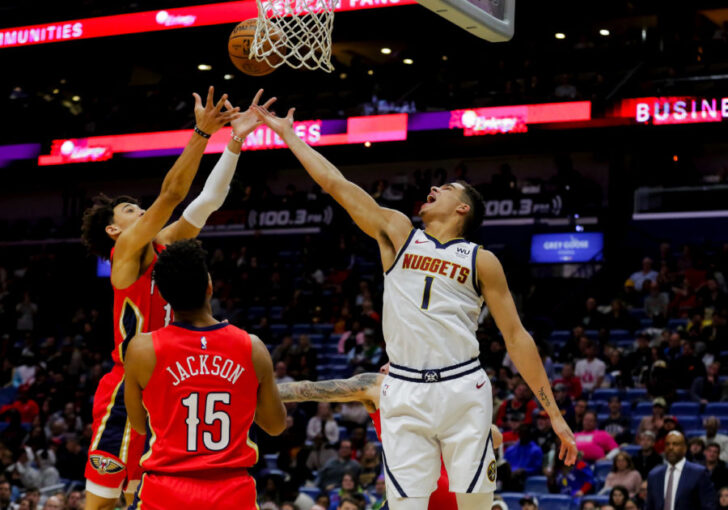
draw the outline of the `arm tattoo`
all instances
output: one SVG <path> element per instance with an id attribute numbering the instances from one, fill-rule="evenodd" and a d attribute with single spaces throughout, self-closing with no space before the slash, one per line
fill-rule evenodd
<path id="1" fill-rule="evenodd" d="M 340 379 L 321 381 L 316 382 L 306 381 L 279 384 L 278 387 L 281 398 L 284 402 L 300 402 L 307 401 L 336 402 L 345 399 L 350 399 L 354 394 L 366 390 L 377 383 L 378 378 L 378 374 L 366 373 L 347 379 Z"/>
<path id="2" fill-rule="evenodd" d="M 538 396 L 541 401 L 544 408 L 548 407 L 551 405 L 549 400 L 544 389 L 544 387 L 541 387 L 538 393 Z"/>

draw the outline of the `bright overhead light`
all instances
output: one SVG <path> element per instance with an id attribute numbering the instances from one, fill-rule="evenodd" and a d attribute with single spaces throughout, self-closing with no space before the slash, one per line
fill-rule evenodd
<path id="1" fill-rule="evenodd" d="M 81 99 L 81 97 L 77 95 L 73 95 L 75 96 L 72 96 L 72 101 L 77 102 L 79 102 Z"/>
<path id="2" fill-rule="evenodd" d="M 230 80 L 234 79 L 234 75 L 230 74 L 225 74 L 224 77 L 225 80 Z"/>
<path id="3" fill-rule="evenodd" d="M 53 89 L 53 94 L 57 94 L 61 91 L 57 88 Z"/>
<path id="4" fill-rule="evenodd" d="M 388 55 L 392 53 L 392 51 L 391 49 L 387 47 L 384 47 L 380 50 L 382 54 Z"/>
<path id="5" fill-rule="evenodd" d="M 599 32 L 600 35 L 604 36 L 608 36 L 610 35 L 610 31 L 607 29 L 600 29 Z"/>
<path id="6" fill-rule="evenodd" d="M 372 75 L 374 74 L 374 71 L 371 69 L 367 71 L 367 74 L 371 76 Z"/>
<path id="7" fill-rule="evenodd" d="M 203 71 L 208 71 L 212 69 L 212 66 L 207 64 L 199 64 L 198 66 L 198 70 Z"/>
<path id="8" fill-rule="evenodd" d="M 442 57 L 441 57 L 443 61 L 447 61 L 448 60 L 448 56 L 446 55 L 442 55 Z"/>
<path id="9" fill-rule="evenodd" d="M 342 80 L 346 79 L 348 77 L 347 73 L 342 72 L 339 76 Z"/>
<path id="10" fill-rule="evenodd" d="M 372 145 L 370 141 L 366 141 L 364 144 L 364 146 L 368 148 Z"/>
<path id="11" fill-rule="evenodd" d="M 413 64 L 413 60 L 409 58 L 405 58 L 404 60 L 403 58 L 403 63 L 409 65 Z"/>
<path id="12" fill-rule="evenodd" d="M 562 40 L 566 38 L 566 35 L 564 33 L 558 32 L 560 33 L 556 33 L 555 36 L 556 39 Z"/>

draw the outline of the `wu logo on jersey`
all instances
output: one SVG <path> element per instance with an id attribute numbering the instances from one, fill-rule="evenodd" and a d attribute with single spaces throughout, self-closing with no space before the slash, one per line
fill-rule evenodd
<path id="1" fill-rule="evenodd" d="M 472 250 L 460 247 L 456 247 L 456 255 L 462 258 L 466 258 L 470 255 Z"/>
<path id="2" fill-rule="evenodd" d="M 207 341 L 206 337 L 202 336 L 200 340 L 201 344 L 201 349 L 203 350 L 207 350 Z"/>

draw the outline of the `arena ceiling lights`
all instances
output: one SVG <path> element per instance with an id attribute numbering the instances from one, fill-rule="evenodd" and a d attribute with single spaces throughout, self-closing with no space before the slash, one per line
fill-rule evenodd
<path id="1" fill-rule="evenodd" d="M 9 28 L 0 28 L 0 49 L 58 42 L 177 29 L 232 23 L 257 16 L 257 8 L 255 0 L 245 0 L 187 7 L 64 21 Z M 339 0 L 335 12 L 352 11 L 375 8 L 415 4 L 417 0 Z"/>

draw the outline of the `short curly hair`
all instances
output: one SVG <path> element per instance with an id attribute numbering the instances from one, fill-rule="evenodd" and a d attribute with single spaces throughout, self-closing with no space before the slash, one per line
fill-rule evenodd
<path id="1" fill-rule="evenodd" d="M 109 258 L 110 252 L 114 245 L 114 240 L 109 237 L 105 230 L 106 226 L 110 225 L 113 220 L 114 208 L 121 203 L 130 203 L 139 206 L 140 204 L 138 200 L 129 196 L 123 195 L 112 198 L 102 193 L 97 195 L 93 199 L 93 205 L 85 210 L 82 218 L 81 235 L 81 239 L 83 243 L 91 253 L 105 258 Z"/>
<path id="2" fill-rule="evenodd" d="M 207 254 L 199 240 L 193 239 L 188 239 L 175 242 L 167 246 L 160 254 L 154 266 L 153 277 L 161 295 L 172 307 L 174 311 L 186 311 L 197 310 L 203 307 L 206 301 L 206 293 L 209 281 L 208 268 L 206 261 Z"/>

